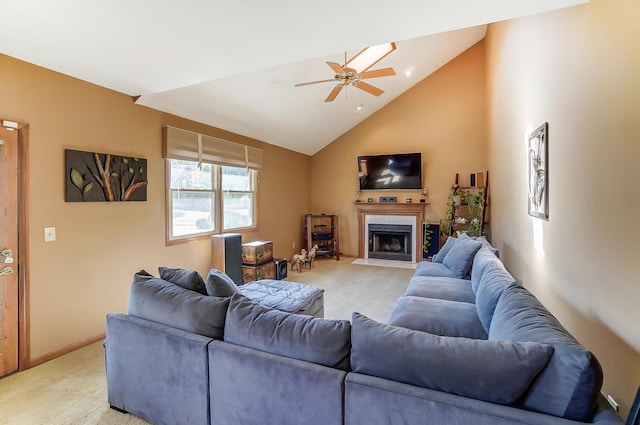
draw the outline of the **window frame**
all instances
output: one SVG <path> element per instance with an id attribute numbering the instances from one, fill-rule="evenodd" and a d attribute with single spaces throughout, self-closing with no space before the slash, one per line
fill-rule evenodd
<path id="1" fill-rule="evenodd" d="M 220 228 L 222 232 L 256 229 L 257 209 L 257 171 L 249 169 L 245 169 L 248 171 L 249 185 L 249 190 L 224 190 L 223 171 L 224 167 L 230 168 L 243 169 L 243 167 L 229 166 L 219 166 L 219 173 L 218 180 L 220 183 L 220 189 L 219 187 L 221 205 Z M 224 221 L 225 205 L 225 193 L 234 194 L 249 194 L 251 198 L 251 220 L 252 224 L 248 226 L 232 227 L 225 227 Z"/>
<path id="2" fill-rule="evenodd" d="M 239 232 L 256 230 L 258 226 L 258 170 L 248 169 L 250 178 L 250 186 L 251 190 L 223 190 L 223 175 L 222 173 L 223 165 L 215 164 L 210 164 L 212 168 L 212 189 L 171 189 L 171 181 L 172 161 L 186 161 L 196 163 L 198 162 L 171 158 L 165 158 L 165 178 L 166 182 L 165 187 L 166 242 L 167 246 L 185 243 L 208 238 L 212 235 L 228 232 Z M 176 191 L 180 191 L 196 193 L 211 193 L 213 205 L 212 218 L 213 229 L 205 231 L 178 236 L 173 234 L 173 195 Z M 252 195 L 252 203 L 251 207 L 252 221 L 252 225 L 248 226 L 224 228 L 224 193 L 247 193 Z M 244 168 L 231 165 L 227 167 L 236 168 Z"/>

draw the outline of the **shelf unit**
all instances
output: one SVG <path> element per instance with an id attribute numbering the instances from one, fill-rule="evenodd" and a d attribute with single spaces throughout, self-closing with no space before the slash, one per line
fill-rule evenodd
<path id="1" fill-rule="evenodd" d="M 307 214 L 304 218 L 304 246 L 308 253 L 314 245 L 318 245 L 317 256 L 335 256 L 336 260 L 340 260 L 339 242 L 338 215 L 314 214 Z"/>
<path id="2" fill-rule="evenodd" d="M 449 235 L 456 235 L 457 232 L 467 232 L 472 236 L 479 236 L 485 234 L 487 222 L 487 202 L 489 186 L 489 174 L 487 170 L 485 173 L 476 173 L 482 177 L 476 186 L 458 186 L 458 180 L 459 176 L 456 174 L 454 186 L 456 194 L 454 200 L 451 204 L 452 214 L 449 224 Z"/>

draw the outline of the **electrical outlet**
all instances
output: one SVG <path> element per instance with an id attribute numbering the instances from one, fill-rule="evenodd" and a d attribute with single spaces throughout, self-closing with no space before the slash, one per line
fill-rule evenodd
<path id="1" fill-rule="evenodd" d="M 619 405 L 611 395 L 607 395 L 607 400 L 613 409 L 617 412 L 619 412 Z"/>
<path id="2" fill-rule="evenodd" d="M 56 231 L 55 227 L 48 227 L 44 228 L 44 241 L 46 242 L 55 241 L 56 239 Z"/>
<path id="3" fill-rule="evenodd" d="M 295 249 L 296 247 L 296 245 L 294 241 L 293 244 L 292 248 Z"/>

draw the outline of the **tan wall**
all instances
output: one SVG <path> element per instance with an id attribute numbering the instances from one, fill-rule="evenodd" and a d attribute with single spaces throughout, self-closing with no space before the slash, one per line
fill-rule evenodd
<path id="1" fill-rule="evenodd" d="M 243 241 L 266 239 L 273 240 L 275 256 L 291 257 L 292 242 L 301 240 L 301 217 L 310 207 L 309 190 L 285 191 L 287 183 L 297 179 L 307 181 L 310 174 L 310 157 L 135 105 L 130 97 L 4 56 L 0 56 L 0 117 L 28 123 L 30 127 L 30 143 L 28 188 L 30 209 L 29 223 L 31 315 L 31 356 L 37 358 L 104 332 L 105 313 L 125 310 L 132 273 L 143 268 L 155 274 L 159 265 L 192 268 L 206 274 L 210 261 L 209 239 L 180 245 L 165 247 L 165 164 L 161 156 L 161 126 L 168 124 L 264 148 L 265 167 L 260 176 L 259 231 L 243 235 Z M 65 148 L 139 156 L 148 159 L 148 201 L 121 203 L 64 203 L 64 152 Z M 43 243 L 43 227 L 56 226 L 58 241 Z"/>
<path id="2" fill-rule="evenodd" d="M 444 216 L 447 196 L 457 172 L 468 182 L 468 173 L 486 170 L 485 67 L 485 53 L 484 42 L 480 42 L 459 56 L 323 149 L 312 157 L 311 199 L 313 212 L 338 214 L 340 218 L 340 238 L 341 250 L 345 255 L 358 256 L 358 225 L 356 209 L 354 203 L 358 188 L 357 155 L 414 152 L 423 152 L 423 184 L 428 190 L 428 204 L 425 209 L 425 215 L 435 224 Z M 421 191 L 364 191 L 360 198 L 366 202 L 367 197 L 396 196 L 402 203 L 407 196 L 418 202 Z"/>
<path id="3" fill-rule="evenodd" d="M 487 48 L 489 107 L 489 156 L 492 184 L 493 238 L 501 250 L 507 267 L 520 282 L 534 292 L 573 334 L 597 355 L 605 371 L 604 394 L 612 394 L 618 401 L 625 416 L 640 381 L 640 308 L 640 267 L 638 241 L 640 130 L 640 54 L 640 2 L 629 0 L 593 0 L 587 5 L 490 26 L 486 40 Z M 527 216 L 527 168 L 524 135 L 545 121 L 549 122 L 549 189 L 550 219 L 543 221 Z"/>

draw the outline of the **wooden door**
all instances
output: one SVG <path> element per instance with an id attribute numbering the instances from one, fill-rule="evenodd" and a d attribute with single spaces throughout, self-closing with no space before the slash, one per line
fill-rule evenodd
<path id="1" fill-rule="evenodd" d="M 18 131 L 5 128 L 0 125 L 0 377 L 18 370 L 18 307 L 19 303 L 18 274 Z"/>

